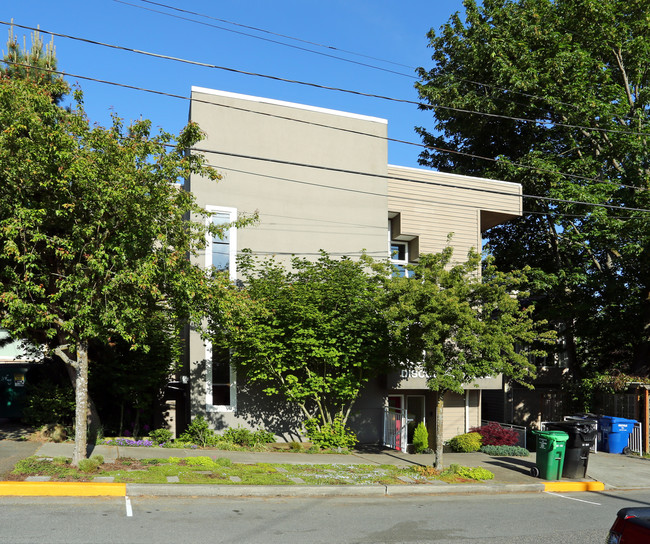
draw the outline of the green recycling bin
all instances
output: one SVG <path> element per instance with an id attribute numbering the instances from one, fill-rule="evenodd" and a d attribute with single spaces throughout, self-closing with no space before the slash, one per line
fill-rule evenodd
<path id="1" fill-rule="evenodd" d="M 536 436 L 536 466 L 531 469 L 531 475 L 535 477 L 539 476 L 543 479 L 548 480 L 559 480 L 562 475 L 566 446 L 569 436 L 566 432 L 554 430 L 556 431 L 532 431 Z"/>

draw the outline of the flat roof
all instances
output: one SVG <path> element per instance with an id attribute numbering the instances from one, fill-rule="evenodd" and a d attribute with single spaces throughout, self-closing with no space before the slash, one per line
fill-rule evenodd
<path id="1" fill-rule="evenodd" d="M 334 115 L 356 119 L 380 123 L 388 125 L 388 121 L 386 119 L 335 110 L 319 107 L 267 98 L 224 91 L 200 87 L 192 86 L 190 91 L 205 94 L 219 96 L 275 105 Z"/>
<path id="2" fill-rule="evenodd" d="M 487 182 L 507 185 L 513 187 L 518 187 L 521 192 L 521 184 L 516 182 L 512 182 L 488 178 L 443 172 L 426 168 L 420 168 L 390 164 L 387 164 L 388 168 L 392 168 L 402 170 L 415 172 L 426 175 L 447 177 L 453 179 L 463 179 L 469 181 L 475 181 L 484 183 Z"/>

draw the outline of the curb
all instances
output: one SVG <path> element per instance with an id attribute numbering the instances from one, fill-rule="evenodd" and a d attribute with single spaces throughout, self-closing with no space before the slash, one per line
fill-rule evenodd
<path id="1" fill-rule="evenodd" d="M 126 496 L 126 484 L 122 483 L 103 483 L 59 482 L 54 483 L 48 482 L 26 482 L 22 481 L 16 482 L 4 481 L 0 483 L 0 496 Z"/>
<path id="2" fill-rule="evenodd" d="M 556 482 L 544 482 L 544 491 L 551 492 L 572 492 L 595 491 L 602 491 L 606 489 L 604 483 L 598 481 L 576 482 L 566 482 L 558 481 Z"/>
<path id="3" fill-rule="evenodd" d="M 366 486 L 272 486 L 238 485 L 147 484 L 54 482 L 6 482 L 0 482 L 0 496 L 111 496 L 118 497 L 149 496 L 170 497 L 175 496 L 198 497 L 290 497 L 294 496 L 313 497 L 433 495 L 532 493 L 551 492 L 570 492 L 603 491 L 606 486 L 601 482 L 543 482 L 532 484 L 488 484 L 484 485 L 464 484 L 441 486 L 417 485 L 389 486 L 384 485 Z"/>

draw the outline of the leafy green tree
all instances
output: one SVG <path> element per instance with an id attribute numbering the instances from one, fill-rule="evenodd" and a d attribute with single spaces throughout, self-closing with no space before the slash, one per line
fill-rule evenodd
<path id="1" fill-rule="evenodd" d="M 0 283 L 0 327 L 10 330 L 13 336 L 49 346 L 67 365 L 74 377 L 76 409 L 74 464 L 86 456 L 89 344 L 96 339 L 121 338 L 133 349 L 148 349 L 147 319 L 162 312 L 167 317 L 165 321 L 175 335 L 197 307 L 207 286 L 206 274 L 186 258 L 206 243 L 204 222 L 187 221 L 189 213 L 201 218 L 206 214 L 194 204 L 193 196 L 175 184 L 196 172 L 215 180 L 218 174 L 204 166 L 203 158 L 188 151 L 202 136 L 196 124 L 190 124 L 176 137 L 164 132 L 152 137 L 148 120 L 139 122 L 126 129 L 116 117 L 112 128 L 92 127 L 85 116 L 79 92 L 76 105 L 67 110 L 57 107 L 49 85 L 26 78 L 0 77 Z"/>
<path id="2" fill-rule="evenodd" d="M 555 323 L 574 378 L 597 369 L 623 368 L 646 376 L 650 371 L 650 212 L 650 149 L 648 145 L 650 105 L 648 58 L 650 50 L 650 4 L 645 0 L 484 0 L 480 5 L 474 0 L 465 0 L 465 15 L 456 14 L 437 32 L 429 32 L 433 66 L 419 69 L 418 93 L 435 118 L 432 128 L 417 128 L 429 148 L 420 155 L 421 163 L 446 171 L 520 182 L 525 194 L 544 198 L 524 198 L 524 217 L 488 231 L 489 247 L 500 268 L 508 269 L 530 264 L 538 318 Z"/>
<path id="3" fill-rule="evenodd" d="M 386 324 L 379 307 L 381 288 L 380 276 L 369 270 L 367 260 L 334 259 L 324 252 L 316 261 L 296 257 L 292 259 L 290 270 L 272 259 L 259 261 L 249 253 L 239 257 L 237 266 L 243 281 L 240 287 L 231 287 L 231 297 L 215 297 L 210 316 L 209 329 L 213 342 L 231 348 L 231 361 L 248 381 L 260 383 L 267 395 L 279 394 L 298 407 L 307 419 L 316 418 L 316 432 L 324 425 L 332 425 L 338 416 L 341 424 L 345 425 L 353 405 L 364 385 L 385 368 L 388 360 L 388 338 Z"/>
<path id="4" fill-rule="evenodd" d="M 151 312 L 144 321 L 146 327 L 144 345 L 150 346 L 148 350 L 133 349 L 130 343 L 119 337 L 113 337 L 107 340 L 97 339 L 90 343 L 89 352 L 93 364 L 90 370 L 89 393 L 96 405 L 101 418 L 101 425 L 105 433 L 108 429 L 112 435 L 123 436 L 125 428 L 134 436 L 142 436 L 145 425 L 154 425 L 157 413 L 160 409 L 163 393 L 172 373 L 182 359 L 182 346 L 178 343 L 176 327 L 169 322 L 170 317 L 167 311 Z"/>
<path id="5" fill-rule="evenodd" d="M 421 255 L 418 263 L 411 266 L 411 277 L 392 277 L 387 290 L 387 317 L 392 326 L 392 351 L 403 361 L 422 365 L 428 376 L 428 387 L 437 392 L 436 421 L 436 468 L 442 468 L 443 444 L 443 411 L 445 394 L 450 391 L 460 393 L 476 379 L 500 374 L 525 385 L 535 374 L 535 367 L 529 362 L 529 356 L 543 354 L 539 347 L 553 339 L 555 334 L 540 329 L 531 318 L 532 307 L 522 307 L 520 298 L 527 296 L 522 290 L 526 280 L 522 272 L 507 274 L 498 272 L 488 259 L 482 278 L 480 275 L 481 257 L 474 251 L 469 252 L 467 262 L 452 265 L 453 247 L 447 246 L 441 253 Z"/>

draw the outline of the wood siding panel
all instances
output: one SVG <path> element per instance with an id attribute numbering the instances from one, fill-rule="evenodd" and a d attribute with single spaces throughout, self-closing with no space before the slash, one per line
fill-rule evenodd
<path id="1" fill-rule="evenodd" d="M 443 418 L 443 440 L 447 441 L 456 436 L 465 432 L 465 402 L 464 397 L 456 393 L 448 392 L 445 396 Z"/>
<path id="2" fill-rule="evenodd" d="M 490 222 L 497 220 L 503 221 L 521 214 L 521 189 L 519 185 L 510 183 L 442 173 L 426 170 L 388 166 L 388 211 L 400 214 L 401 234 L 419 237 L 419 248 L 421 253 L 439 252 L 446 246 L 448 234 L 453 233 L 452 243 L 455 249 L 455 261 L 462 261 L 471 248 L 481 251 L 482 213 L 491 213 Z"/>

